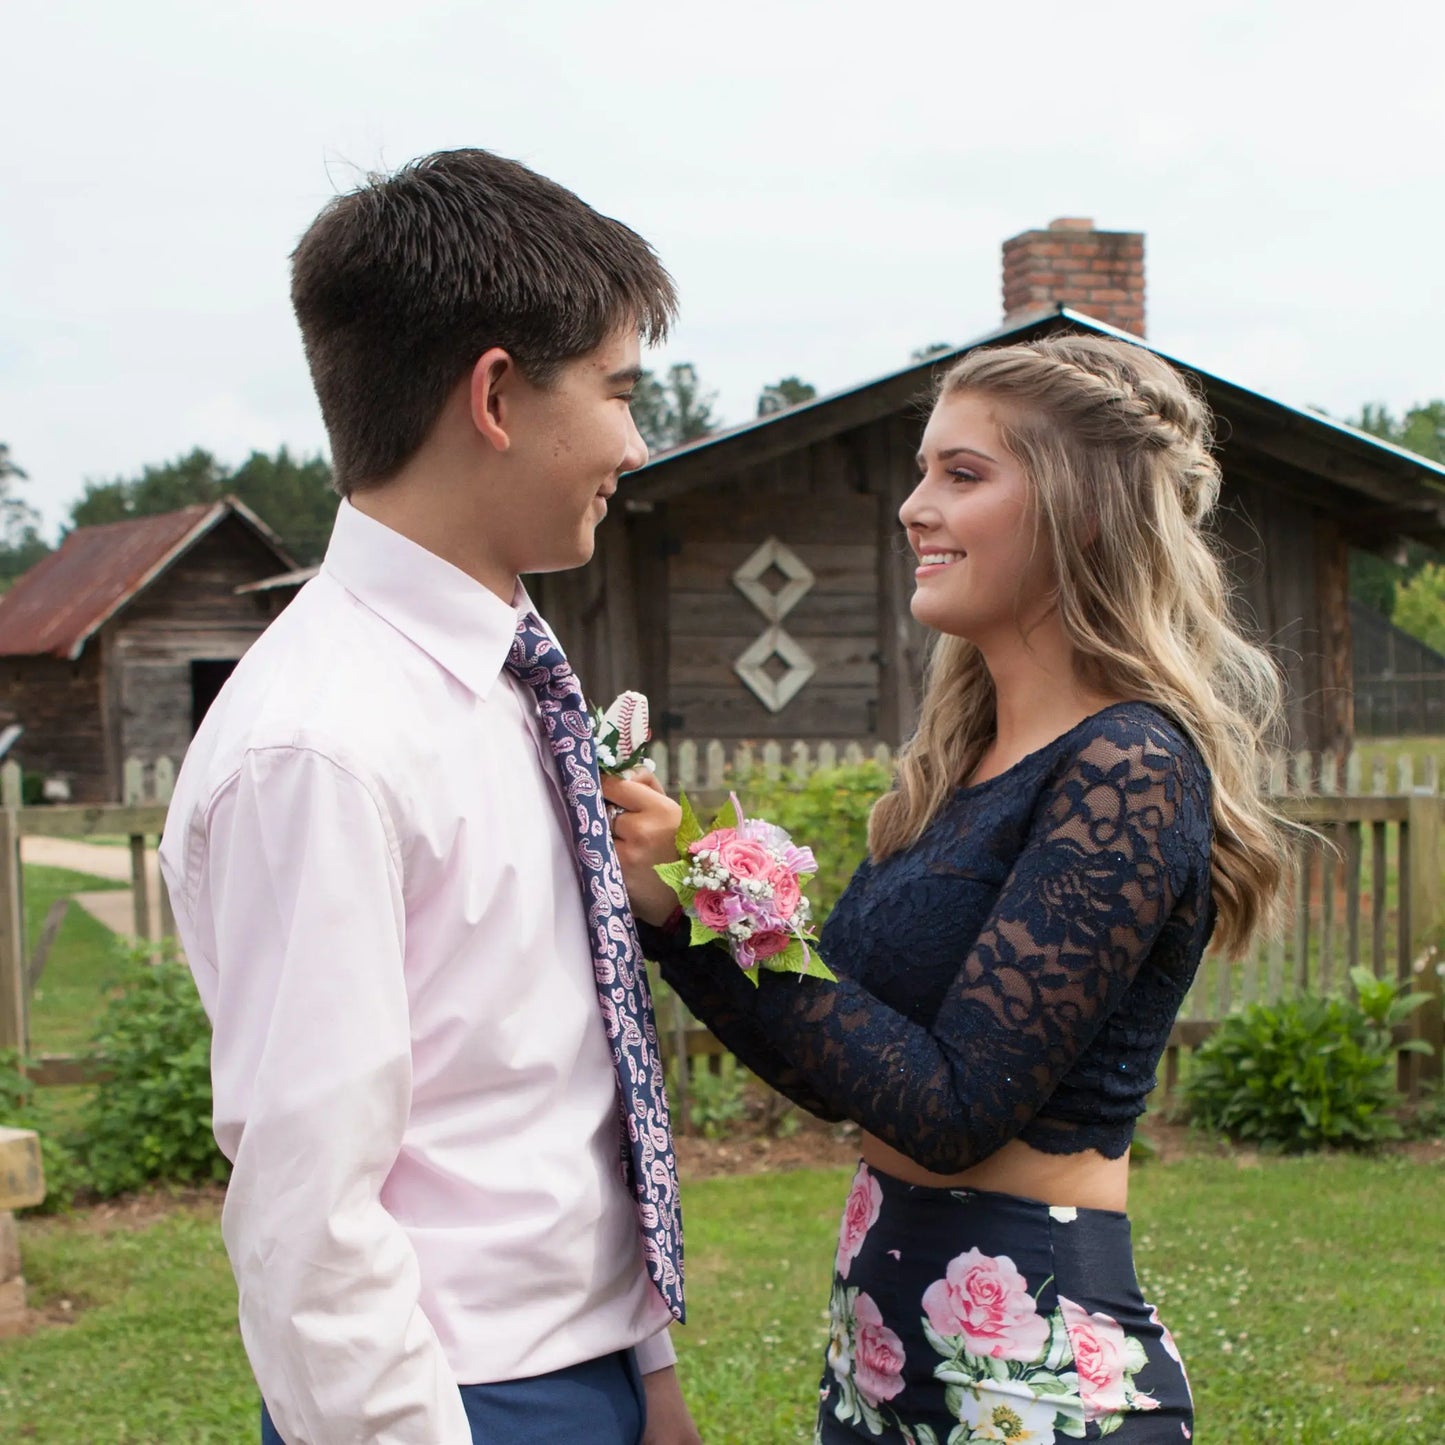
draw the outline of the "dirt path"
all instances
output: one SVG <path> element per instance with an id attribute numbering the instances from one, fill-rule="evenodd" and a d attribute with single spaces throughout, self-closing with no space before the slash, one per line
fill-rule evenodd
<path id="1" fill-rule="evenodd" d="M 21 844 L 22 863 L 64 868 L 128 884 L 131 877 L 131 860 L 128 848 L 69 839 L 30 836 L 23 838 Z M 126 937 L 135 933 L 132 889 L 74 894 L 74 902 L 111 930 Z M 159 871 L 155 850 L 150 849 L 146 857 L 149 900 L 154 937 L 159 933 Z"/>

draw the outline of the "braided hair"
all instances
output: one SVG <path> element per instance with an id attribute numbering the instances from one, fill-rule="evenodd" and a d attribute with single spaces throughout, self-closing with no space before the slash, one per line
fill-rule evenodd
<path id="1" fill-rule="evenodd" d="M 1197 385 L 1142 346 L 1101 337 L 1068 335 L 968 353 L 942 377 L 938 401 L 964 393 L 989 400 L 1004 446 L 1020 464 L 1030 486 L 1036 546 L 1048 547 L 1057 579 L 1057 606 L 1081 682 L 1096 694 L 1148 701 L 1173 717 L 1194 739 L 1212 773 L 1215 834 L 1212 885 L 1217 911 L 1215 939 L 1229 952 L 1242 952 L 1258 932 L 1278 922 L 1292 869 L 1289 824 L 1268 805 L 1260 761 L 1280 735 L 1283 688 L 1270 655 L 1245 636 L 1233 617 L 1225 572 L 1206 526 L 1221 491 L 1210 412 Z M 899 756 L 896 788 L 877 804 L 870 821 L 869 848 L 876 860 L 913 843 L 957 785 L 972 772 L 995 734 L 994 687 L 980 651 L 963 637 L 943 636 L 932 651 L 918 730 Z"/>

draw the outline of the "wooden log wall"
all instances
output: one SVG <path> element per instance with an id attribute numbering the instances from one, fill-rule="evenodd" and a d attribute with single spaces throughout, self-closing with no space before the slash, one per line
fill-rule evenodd
<path id="1" fill-rule="evenodd" d="M 1293 497 L 1230 471 L 1227 457 L 1217 528 L 1226 551 L 1240 620 L 1273 653 L 1285 677 L 1288 745 L 1292 750 L 1320 753 L 1346 751 L 1354 739 L 1348 597 L 1348 546 L 1338 523 Z"/>
<path id="2" fill-rule="evenodd" d="M 740 472 L 735 478 L 665 503 L 668 568 L 669 629 L 668 699 L 678 729 L 690 735 L 724 738 L 817 737 L 877 738 L 881 737 L 879 642 L 879 498 L 867 486 L 855 449 L 831 439 Z M 771 712 L 738 677 L 733 664 L 770 624 L 734 584 L 733 573 L 771 536 L 789 547 L 815 576 L 811 588 L 780 622 L 816 665 L 813 676 L 779 712 Z"/>
<path id="3" fill-rule="evenodd" d="M 112 729 L 116 756 L 135 756 L 148 761 L 182 755 L 191 738 L 192 710 L 191 662 L 239 660 L 269 623 L 268 608 L 255 594 L 236 596 L 235 588 L 273 572 L 278 560 L 241 522 L 227 519 L 128 605 L 106 628 L 112 652 L 113 686 L 117 707 Z"/>
<path id="4" fill-rule="evenodd" d="M 99 802 L 109 797 L 110 781 L 102 714 L 101 649 L 93 640 L 76 661 L 47 657 L 0 658 L 0 701 L 25 731 L 15 748 L 15 755 L 26 770 L 65 778 L 76 802 Z"/>

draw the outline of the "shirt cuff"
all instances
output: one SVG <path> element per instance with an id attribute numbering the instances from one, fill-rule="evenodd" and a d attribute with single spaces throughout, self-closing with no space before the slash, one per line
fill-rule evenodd
<path id="1" fill-rule="evenodd" d="M 674 1365 L 677 1357 L 669 1329 L 665 1328 L 655 1335 L 639 1343 L 634 1347 L 636 1360 L 640 1374 L 646 1375 Z"/>

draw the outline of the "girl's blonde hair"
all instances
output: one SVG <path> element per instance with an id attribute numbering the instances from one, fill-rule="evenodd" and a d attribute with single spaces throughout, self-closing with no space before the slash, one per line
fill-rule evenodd
<path id="1" fill-rule="evenodd" d="M 1201 395 L 1167 363 L 1140 346 L 1093 336 L 1059 336 L 1033 343 L 973 351 L 945 374 L 938 400 L 965 393 L 993 400 L 1002 441 L 1030 480 L 1036 541 L 1048 546 L 1056 565 L 1058 612 L 1073 647 L 1078 678 L 1093 692 L 1155 704 L 1189 733 L 1212 774 L 1213 816 L 1212 891 L 1218 914 L 1214 939 L 1233 955 L 1244 951 L 1258 931 L 1277 923 L 1292 870 L 1289 824 L 1268 805 L 1259 766 L 1266 749 L 1279 740 L 1282 715 L 1281 677 L 1268 653 L 1245 638 L 1233 621 L 1223 567 L 1202 528 L 1218 497 L 1221 474 L 1212 453 L 1211 416 Z M 995 695 L 981 652 L 963 637 L 942 636 L 930 657 L 919 727 L 899 756 L 896 788 L 876 804 L 869 826 L 870 851 L 876 860 L 910 845 L 977 765 L 995 732 Z"/>

